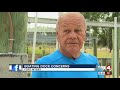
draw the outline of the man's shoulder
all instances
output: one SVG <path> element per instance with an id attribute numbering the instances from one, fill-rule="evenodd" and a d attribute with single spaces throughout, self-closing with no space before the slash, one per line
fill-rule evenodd
<path id="1" fill-rule="evenodd" d="M 96 56 L 86 53 L 82 52 L 84 58 L 85 56 L 87 59 L 88 60 L 94 62 L 95 64 L 98 60 Z"/>
<path id="2" fill-rule="evenodd" d="M 97 59 L 97 57 L 91 54 L 86 53 L 82 52 L 84 56 L 95 59 Z"/>
<path id="3" fill-rule="evenodd" d="M 42 57 L 35 61 L 37 62 L 34 63 L 39 64 L 52 64 L 57 61 L 60 57 L 57 50 L 52 53 L 48 55 Z M 56 56 L 57 56 L 57 57 L 56 58 Z"/>
<path id="4" fill-rule="evenodd" d="M 49 55 L 45 56 L 44 56 L 35 61 L 35 64 L 47 64 L 49 61 L 49 57 L 50 59 Z"/>

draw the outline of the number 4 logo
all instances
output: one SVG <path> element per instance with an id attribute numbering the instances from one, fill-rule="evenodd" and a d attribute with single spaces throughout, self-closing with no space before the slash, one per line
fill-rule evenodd
<path id="1" fill-rule="evenodd" d="M 111 66 L 109 64 L 106 68 L 107 70 L 111 70 Z"/>

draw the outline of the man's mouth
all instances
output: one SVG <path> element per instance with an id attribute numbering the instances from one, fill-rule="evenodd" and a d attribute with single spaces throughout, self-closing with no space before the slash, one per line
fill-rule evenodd
<path id="1" fill-rule="evenodd" d="M 79 44 L 77 43 L 66 43 L 69 44 Z"/>

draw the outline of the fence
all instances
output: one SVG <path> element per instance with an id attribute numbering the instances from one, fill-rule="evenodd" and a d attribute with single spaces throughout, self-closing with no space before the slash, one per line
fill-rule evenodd
<path id="1" fill-rule="evenodd" d="M 28 72 L 13 72 L 9 71 L 9 64 L 27 64 L 28 62 L 28 55 L 26 54 L 18 54 L 16 53 L 12 54 L 4 53 L 0 53 L 0 78 L 27 78 L 28 77 L 27 73 L 28 75 Z"/>

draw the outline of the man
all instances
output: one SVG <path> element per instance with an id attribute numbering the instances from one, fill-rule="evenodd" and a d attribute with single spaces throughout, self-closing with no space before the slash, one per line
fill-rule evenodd
<path id="1" fill-rule="evenodd" d="M 83 53 L 85 52 L 80 52 L 80 48 L 81 49 L 86 38 L 86 28 L 87 28 L 84 16 L 81 13 L 77 12 L 66 12 L 68 13 L 63 13 L 59 18 L 56 25 L 56 29 L 57 39 L 60 45 L 59 50 L 57 50 L 51 54 L 43 57 L 36 61 L 35 64 L 86 64 L 91 65 L 89 64 L 94 64 L 98 66 L 99 66 L 99 63 L 97 58 L 96 57 L 89 54 Z M 32 74 L 32 78 L 101 78 L 105 77 L 102 75 L 98 75 L 98 71 L 64 71 L 44 71 L 46 72 L 41 71 L 37 72 L 33 71 Z"/>

